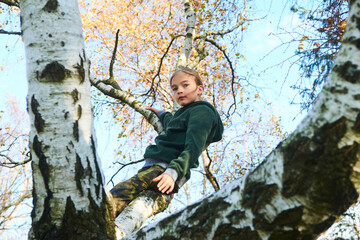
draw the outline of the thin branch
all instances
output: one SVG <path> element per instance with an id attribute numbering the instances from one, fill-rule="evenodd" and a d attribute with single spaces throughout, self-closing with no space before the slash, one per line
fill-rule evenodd
<path id="1" fill-rule="evenodd" d="M 143 161 L 145 161 L 145 159 L 141 159 L 141 160 L 136 161 L 124 164 L 125 163 L 115 162 L 115 164 L 117 163 L 121 165 L 122 165 L 113 175 L 107 183 L 107 185 L 111 182 L 113 185 L 114 186 L 113 178 L 124 168 L 127 166 L 139 163 Z"/>
<path id="2" fill-rule="evenodd" d="M 120 29 L 118 29 L 116 33 L 116 37 L 115 44 L 112 57 L 111 60 L 109 68 L 109 78 L 113 80 L 113 66 L 116 58 L 116 54 L 117 50 L 118 42 L 119 33 Z"/>
<path id="3" fill-rule="evenodd" d="M 209 180 L 213 187 L 215 191 L 216 191 L 220 190 L 220 186 L 217 181 L 213 174 L 212 173 L 210 169 L 212 161 L 212 160 L 209 155 L 207 150 L 204 150 L 201 155 L 203 160 L 205 173 L 207 179 Z"/>
<path id="4" fill-rule="evenodd" d="M 16 7 L 20 8 L 20 5 L 18 0 L 0 0 L 0 3 L 3 3 L 11 7 L 14 6 L 12 7 Z"/>
<path id="5" fill-rule="evenodd" d="M 239 15 L 239 19 L 235 25 L 235 26 L 227 30 L 223 31 L 216 31 L 218 32 L 212 31 L 207 31 L 204 35 L 196 37 L 195 39 L 202 38 L 200 37 L 215 36 L 222 36 L 232 32 L 238 28 L 242 25 L 243 25 L 245 21 L 249 21 L 249 19 L 246 19 L 245 16 L 247 12 L 247 0 L 244 0 L 244 10 Z"/>
<path id="6" fill-rule="evenodd" d="M 147 95 L 154 91 L 153 88 L 155 80 L 158 77 L 161 82 L 160 74 L 161 70 L 161 69 L 163 62 L 163 61 L 168 53 L 175 39 L 177 39 L 179 37 L 185 37 L 185 35 L 175 35 L 177 36 L 173 36 L 166 50 L 160 60 L 160 63 L 156 74 L 152 79 L 151 87 L 150 88 L 147 93 L 143 94 L 144 95 L 142 96 Z"/>
<path id="7" fill-rule="evenodd" d="M 227 115 L 228 117 L 234 113 L 237 105 L 236 104 L 235 91 L 234 87 L 235 81 L 235 72 L 234 68 L 230 59 L 226 53 L 226 51 L 213 40 L 211 39 L 206 38 L 205 41 L 210 43 L 216 47 L 217 49 L 221 51 L 227 60 L 229 64 L 231 71 L 232 77 L 231 81 L 231 85 L 233 100 L 234 101 L 232 105 L 229 107 Z M 230 114 L 230 111 L 233 106 L 234 106 L 234 110 L 233 113 Z"/>
<path id="8" fill-rule="evenodd" d="M 19 32 L 14 32 L 10 31 L 0 30 L 0 34 L 16 35 L 20 35 L 23 33 Z"/>

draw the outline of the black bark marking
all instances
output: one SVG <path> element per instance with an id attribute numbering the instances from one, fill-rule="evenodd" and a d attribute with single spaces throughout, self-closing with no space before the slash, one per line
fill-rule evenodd
<path id="1" fill-rule="evenodd" d="M 356 37 L 352 36 L 347 39 L 344 39 L 343 42 L 345 43 L 349 43 L 355 45 L 359 50 L 360 48 L 360 39 Z"/>
<path id="2" fill-rule="evenodd" d="M 321 214 L 325 212 L 338 215 L 345 211 L 350 205 L 356 201 L 358 194 L 353 184 L 350 180 L 352 172 L 352 167 L 355 163 L 357 159 L 356 155 L 359 150 L 358 143 L 338 149 L 338 140 L 343 138 L 346 132 L 346 120 L 344 117 L 332 123 L 326 124 L 315 132 L 313 138 L 302 138 L 285 148 L 280 149 L 284 154 L 284 160 L 283 187 L 282 194 L 286 197 L 291 197 L 296 195 L 305 196 L 311 200 L 313 214 Z M 328 227 L 333 222 L 333 218 L 329 218 L 326 222 L 309 226 L 312 230 L 312 233 L 305 233 L 314 237 Z"/>
<path id="3" fill-rule="evenodd" d="M 240 240 L 261 240 L 261 239 L 257 232 L 250 229 L 252 228 L 248 227 L 247 227 L 239 229 L 235 227 L 230 224 L 221 224 L 217 229 L 213 238 L 215 240 L 233 239 Z"/>
<path id="4" fill-rule="evenodd" d="M 66 202 L 65 213 L 63 219 L 61 228 L 57 232 L 53 239 L 78 239 L 101 240 L 107 240 L 114 239 L 114 230 L 108 225 L 112 224 L 111 220 L 105 221 L 107 212 L 106 205 L 102 203 L 99 207 L 93 200 L 90 193 L 88 195 L 89 201 L 90 199 L 89 211 L 77 211 L 71 197 L 67 197 Z"/>
<path id="5" fill-rule="evenodd" d="M 51 216 L 50 212 L 51 208 L 50 205 L 50 201 L 53 197 L 53 194 L 49 187 L 49 180 L 50 172 L 49 167 L 47 163 L 47 159 L 43 152 L 44 145 L 38 140 L 38 136 L 36 135 L 33 140 L 33 149 L 35 153 L 39 160 L 39 164 L 38 166 L 44 180 L 45 187 L 47 195 L 44 201 L 44 209 L 43 213 L 38 222 L 33 223 L 33 227 L 35 236 L 36 239 L 52 239 L 52 232 L 56 230 L 55 226 L 51 224 Z M 33 200 L 39 201 L 37 200 L 41 200 L 37 198 Z M 32 214 L 35 215 L 34 209 Z M 33 186 L 36 188 L 36 185 Z"/>
<path id="6" fill-rule="evenodd" d="M 279 226 L 294 227 L 298 226 L 298 225 L 302 218 L 303 212 L 304 207 L 302 205 L 301 207 L 297 207 L 292 209 L 288 209 L 284 211 L 283 211 L 276 217 L 272 223 L 274 225 Z"/>
<path id="7" fill-rule="evenodd" d="M 351 21 L 355 23 L 356 23 L 356 28 L 359 29 L 360 29 L 360 17 L 358 17 L 355 15 L 354 14 L 351 18 Z"/>
<path id="8" fill-rule="evenodd" d="M 56 61 L 55 61 L 46 65 L 44 70 L 42 72 L 40 78 L 45 80 L 42 81 L 57 82 L 62 82 L 69 74 L 69 70 L 65 69 L 65 67 L 61 64 Z"/>
<path id="9" fill-rule="evenodd" d="M 325 220 L 324 221 L 317 224 L 312 227 L 313 232 L 316 234 L 320 234 L 326 230 L 335 222 L 336 218 L 332 216 L 331 216 Z"/>
<path id="10" fill-rule="evenodd" d="M 65 111 L 64 118 L 66 120 L 67 120 L 70 113 L 69 112 L 68 110 L 66 113 Z"/>
<path id="11" fill-rule="evenodd" d="M 284 230 L 278 230 L 276 231 L 275 231 L 270 235 L 269 240 L 280 240 L 301 239 L 305 239 L 303 238 L 299 238 L 299 231 L 295 230 L 286 231 Z M 312 237 L 311 239 L 313 239 Z"/>
<path id="12" fill-rule="evenodd" d="M 358 69 L 358 65 L 350 63 L 352 62 L 350 61 L 348 61 L 341 65 L 337 65 L 333 68 L 333 72 L 334 71 L 345 80 L 352 83 L 356 83 L 360 78 L 360 70 Z"/>
<path id="13" fill-rule="evenodd" d="M 266 204 L 270 203 L 273 197 L 276 193 L 279 188 L 276 184 L 271 184 L 267 185 L 263 182 L 249 182 L 252 180 L 249 178 L 247 178 L 243 195 L 243 207 L 247 208 L 251 208 L 251 209 L 255 216 L 260 216 L 259 210 L 261 210 Z"/>
<path id="14" fill-rule="evenodd" d="M 103 184 L 102 180 L 103 180 L 101 171 L 100 170 L 98 163 L 97 155 L 96 151 L 96 147 L 95 142 L 93 138 L 93 136 L 91 136 L 91 146 L 93 154 L 94 161 L 96 170 L 96 177 L 99 183 L 100 183 L 97 187 L 97 192 L 100 192 L 100 184 Z"/>
<path id="15" fill-rule="evenodd" d="M 357 94 L 352 97 L 356 100 L 360 100 L 360 94 Z"/>
<path id="16" fill-rule="evenodd" d="M 89 159 L 87 157 L 87 168 L 89 172 L 89 179 L 92 179 L 93 178 L 92 171 Z"/>
<path id="17" fill-rule="evenodd" d="M 360 128 L 360 113 L 359 113 L 356 118 L 353 128 L 354 131 L 359 132 Z"/>
<path id="18" fill-rule="evenodd" d="M 36 129 L 38 133 L 42 133 L 44 129 L 45 122 L 40 113 L 39 112 L 38 107 L 40 106 L 38 102 L 35 98 L 35 95 L 33 95 L 31 99 L 31 109 L 35 117 L 34 124 Z"/>
<path id="19" fill-rule="evenodd" d="M 83 83 L 85 80 L 85 71 L 84 67 L 85 55 L 84 58 L 80 55 L 79 54 L 80 60 L 80 64 L 75 65 L 74 68 L 78 70 L 77 71 L 80 77 L 80 83 Z"/>
<path id="20" fill-rule="evenodd" d="M 43 9 L 44 11 L 51 12 L 55 12 L 57 9 L 59 5 L 58 1 L 56 0 L 48 0 L 46 4 Z"/>
<path id="21" fill-rule="evenodd" d="M 75 172 L 75 177 L 76 185 L 78 189 L 80 192 L 81 196 L 83 196 L 83 192 L 81 182 L 82 179 L 84 179 L 84 169 L 81 162 L 81 159 L 77 153 L 76 155 Z"/>
<path id="22" fill-rule="evenodd" d="M 342 88 L 332 87 L 330 89 L 331 94 L 332 93 L 346 94 L 348 93 L 348 89 L 346 87 Z"/>
<path id="23" fill-rule="evenodd" d="M 74 138 L 78 143 L 79 139 L 79 133 L 78 120 L 76 120 L 73 125 L 73 136 Z"/>
<path id="24" fill-rule="evenodd" d="M 70 93 L 73 99 L 73 104 L 75 104 L 79 99 L 79 93 L 77 89 L 76 88 Z"/>
<path id="25" fill-rule="evenodd" d="M 81 105 L 78 105 L 77 113 L 78 117 L 78 121 L 81 117 L 82 115 L 82 109 Z"/>
<path id="26" fill-rule="evenodd" d="M 229 207 L 231 204 L 227 202 L 220 198 L 218 198 L 211 201 L 205 198 L 202 202 L 196 203 L 192 205 L 187 207 L 187 212 L 191 212 L 196 211 L 187 219 L 187 223 L 177 226 L 176 232 L 179 232 L 184 239 L 201 239 L 209 233 L 211 228 L 215 223 L 217 218 L 220 217 L 219 211 Z M 167 218 L 168 221 L 163 221 L 159 222 L 160 229 L 165 229 L 167 222 L 172 221 L 181 215 L 181 211 L 177 213 L 172 215 Z M 165 232 L 162 236 L 170 236 L 175 233 L 169 232 Z M 138 238 L 142 238 L 140 236 L 145 234 L 138 230 L 137 234 Z M 172 239 L 177 239 L 176 237 Z"/>

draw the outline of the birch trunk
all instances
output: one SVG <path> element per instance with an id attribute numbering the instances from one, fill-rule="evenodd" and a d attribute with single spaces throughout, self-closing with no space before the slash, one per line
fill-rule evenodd
<path id="1" fill-rule="evenodd" d="M 148 226 L 124 239 L 128 239 L 211 239 L 313 239 L 328 228 L 342 213 L 358 200 L 360 188 L 360 153 L 359 148 L 360 136 L 360 0 L 350 2 L 350 14 L 344 39 L 333 69 L 331 75 L 307 117 L 290 136 L 277 147 L 256 170 L 244 177 L 226 186 L 201 202 L 196 203 L 158 223 Z"/>
<path id="2" fill-rule="evenodd" d="M 21 9 L 22 29 L 26 55 L 28 87 L 28 110 L 31 120 L 30 143 L 32 156 L 33 186 L 33 197 L 32 226 L 28 239 L 114 239 L 114 226 L 103 185 L 103 179 L 99 160 L 96 155 L 96 142 L 94 134 L 90 101 L 90 86 L 88 72 L 88 62 L 85 55 L 83 36 L 79 10 L 76 1 L 70 0 L 21 0 Z"/>

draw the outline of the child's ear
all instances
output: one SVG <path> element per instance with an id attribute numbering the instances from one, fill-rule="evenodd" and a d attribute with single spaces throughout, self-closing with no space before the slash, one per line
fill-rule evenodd
<path id="1" fill-rule="evenodd" d="M 204 89 L 202 85 L 198 85 L 198 95 L 201 95 L 202 94 Z"/>

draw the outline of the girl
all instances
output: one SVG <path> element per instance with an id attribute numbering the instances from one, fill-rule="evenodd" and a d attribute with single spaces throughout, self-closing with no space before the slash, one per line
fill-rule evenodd
<path id="1" fill-rule="evenodd" d="M 194 168 L 198 167 L 198 158 L 202 152 L 208 147 L 210 143 L 221 140 L 223 131 L 223 126 L 219 114 L 211 104 L 200 99 L 203 89 L 203 85 L 199 74 L 194 70 L 187 68 L 176 71 L 170 78 L 170 84 L 175 101 L 182 107 L 173 115 L 168 112 L 161 111 L 155 108 L 150 107 L 146 108 L 156 113 L 159 117 L 166 132 L 156 137 L 155 144 L 147 147 L 144 156 L 145 164 L 134 177 L 119 183 L 110 191 L 116 204 L 116 216 L 122 211 L 124 207 L 142 191 L 150 189 L 167 194 L 178 192 L 179 188 L 190 178 L 190 168 Z"/>

